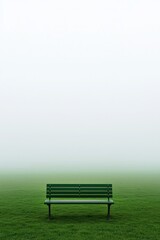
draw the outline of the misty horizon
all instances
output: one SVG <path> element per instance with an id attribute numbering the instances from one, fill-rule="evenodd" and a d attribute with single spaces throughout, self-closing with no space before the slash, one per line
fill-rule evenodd
<path id="1" fill-rule="evenodd" d="M 105 169 L 114 170 L 160 170 L 160 106 L 160 74 L 159 67 L 160 45 L 160 20 L 159 11 L 160 3 L 156 1 L 139 1 L 129 2 L 124 0 L 120 2 L 116 0 L 111 2 L 101 1 L 60 1 L 56 2 L 31 0 L 27 1 L 8 1 L 1 1 L 0 18 L 0 37 L 1 41 L 0 54 L 1 69 L 0 74 L 0 107 L 1 111 L 0 118 L 0 171 L 7 171 L 35 170 L 74 171 L 80 170 L 101 171 Z"/>

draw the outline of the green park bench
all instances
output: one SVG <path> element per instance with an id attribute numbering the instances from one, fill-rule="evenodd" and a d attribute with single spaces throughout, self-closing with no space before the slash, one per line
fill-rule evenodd
<path id="1" fill-rule="evenodd" d="M 47 184 L 46 187 L 46 198 L 47 198 L 44 203 L 44 204 L 48 205 L 49 213 L 49 218 L 51 218 L 51 204 L 104 204 L 108 205 L 108 212 L 107 217 L 109 220 L 110 216 L 110 208 L 113 203 L 114 203 L 112 199 L 112 184 Z"/>

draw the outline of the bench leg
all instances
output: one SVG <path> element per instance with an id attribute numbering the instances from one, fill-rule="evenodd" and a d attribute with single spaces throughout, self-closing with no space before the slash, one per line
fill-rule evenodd
<path id="1" fill-rule="evenodd" d="M 49 216 L 49 220 L 51 217 L 51 204 L 48 204 Z"/>
<path id="2" fill-rule="evenodd" d="M 108 204 L 108 211 L 107 218 L 109 221 L 110 217 L 110 208 L 111 204 Z"/>

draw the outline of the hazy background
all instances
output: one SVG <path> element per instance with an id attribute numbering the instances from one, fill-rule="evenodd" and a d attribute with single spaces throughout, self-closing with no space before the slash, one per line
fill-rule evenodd
<path id="1" fill-rule="evenodd" d="M 160 2 L 156 0 L 115 0 L 111 1 L 93 0 L 69 1 L 63 0 L 54 1 L 48 0 L 0 0 L 0 167 L 1 171 L 34 170 L 52 170 L 56 171 L 81 170 L 101 171 L 106 169 L 119 170 L 132 169 L 149 170 L 159 170 L 160 166 L 160 56 Z"/>

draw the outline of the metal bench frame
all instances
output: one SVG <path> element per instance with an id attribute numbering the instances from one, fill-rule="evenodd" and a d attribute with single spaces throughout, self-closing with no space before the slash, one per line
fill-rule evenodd
<path id="1" fill-rule="evenodd" d="M 51 217 L 51 204 L 105 204 L 108 206 L 108 210 L 107 219 L 111 218 L 110 217 L 110 208 L 112 204 L 114 204 L 113 200 L 112 199 L 112 184 L 47 184 L 46 187 L 46 198 L 47 198 L 44 203 L 48 206 L 49 214 L 49 220 Z M 66 198 L 71 198 L 67 200 L 66 199 Z M 55 199 L 56 197 L 56 200 L 52 200 Z M 85 199 L 88 198 L 90 199 Z"/>

